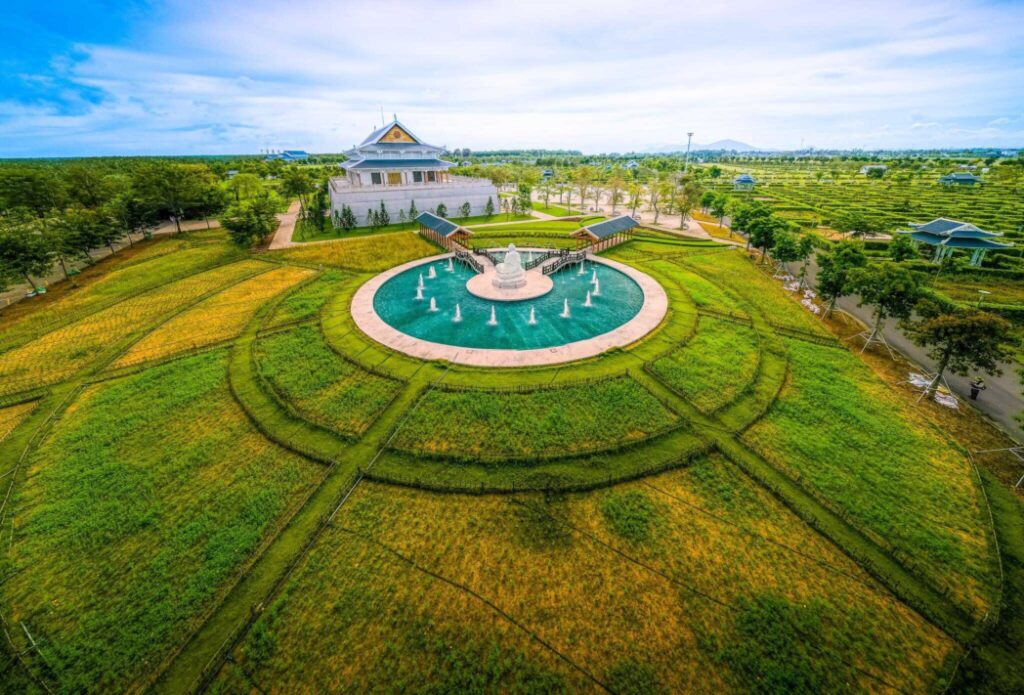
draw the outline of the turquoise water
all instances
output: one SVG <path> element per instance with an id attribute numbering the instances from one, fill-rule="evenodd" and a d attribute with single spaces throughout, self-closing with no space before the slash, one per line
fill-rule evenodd
<path id="1" fill-rule="evenodd" d="M 543 297 L 515 302 L 493 302 L 475 297 L 466 290 L 465 283 L 476 273 L 462 263 L 454 262 L 454 272 L 446 272 L 447 259 L 409 269 L 389 280 L 376 292 L 373 308 L 384 321 L 401 332 L 428 341 L 462 347 L 504 349 L 533 349 L 557 346 L 593 337 L 611 331 L 632 319 L 642 307 L 645 298 L 639 285 L 625 274 L 606 265 L 586 263 L 586 275 L 577 275 L 577 265 L 563 270 L 552 276 L 554 287 Z M 588 288 L 592 290 L 591 277 L 596 270 L 602 296 L 592 298 L 593 307 L 583 306 Z M 422 274 L 424 279 L 423 301 L 415 300 L 418 278 Z M 569 300 L 570 318 L 561 318 L 564 298 Z M 456 303 L 461 306 L 462 322 L 453 322 Z M 537 325 L 527 325 L 531 307 L 535 310 Z M 495 309 L 497 326 L 488 326 L 492 305 Z M 436 298 L 438 312 L 428 311 L 430 297 Z M 429 266 L 434 265 L 437 275 L 435 279 L 427 279 Z"/>

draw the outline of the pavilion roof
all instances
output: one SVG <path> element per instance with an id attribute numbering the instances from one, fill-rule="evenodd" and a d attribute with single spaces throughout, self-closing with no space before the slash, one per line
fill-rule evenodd
<path id="1" fill-rule="evenodd" d="M 990 249 L 1010 247 L 1012 245 L 991 240 L 1003 234 L 990 232 L 981 229 L 972 224 L 945 218 L 938 218 L 928 223 L 917 225 L 911 225 L 913 231 L 902 233 L 907 234 L 914 240 L 931 245 L 973 249 L 981 248 Z"/>
<path id="2" fill-rule="evenodd" d="M 597 239 L 602 240 L 617 233 L 640 226 L 638 222 L 627 214 L 583 227 L 572 234 L 575 235 L 581 232 L 586 232 Z"/>
<path id="3" fill-rule="evenodd" d="M 744 173 L 734 178 L 734 183 L 755 183 L 754 177 L 748 173 Z"/>
<path id="4" fill-rule="evenodd" d="M 465 233 L 471 235 L 471 231 L 435 214 L 426 211 L 419 214 L 416 219 L 417 223 L 447 238 L 460 231 Z"/>

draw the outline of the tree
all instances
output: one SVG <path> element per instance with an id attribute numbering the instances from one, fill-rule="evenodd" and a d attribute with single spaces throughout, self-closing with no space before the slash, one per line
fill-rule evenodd
<path id="1" fill-rule="evenodd" d="M 236 204 L 241 202 L 243 198 L 247 199 L 256 195 L 262 188 L 262 184 L 258 176 L 254 174 L 242 172 L 235 175 L 228 183 L 228 187 L 234 195 Z"/>
<path id="2" fill-rule="evenodd" d="M 611 205 L 611 213 L 615 213 L 617 205 L 623 201 L 623 193 L 627 185 L 621 174 L 621 170 L 616 168 L 607 183 L 609 193 L 608 198 Z"/>
<path id="3" fill-rule="evenodd" d="M 527 210 L 532 209 L 531 190 L 529 186 L 525 184 L 519 184 L 517 200 L 519 212 L 524 212 Z"/>
<path id="4" fill-rule="evenodd" d="M 891 259 L 896 262 L 902 262 L 915 257 L 918 254 L 912 242 L 908 236 L 903 234 L 895 234 L 890 242 L 888 250 Z"/>
<path id="5" fill-rule="evenodd" d="M 776 236 L 786 231 L 787 227 L 786 223 L 772 214 L 754 219 L 747 227 L 748 237 L 748 243 L 761 249 L 760 263 L 764 262 L 768 249 L 774 247 Z"/>
<path id="6" fill-rule="evenodd" d="M 494 203 L 492 197 L 489 196 L 485 205 L 484 212 L 485 216 L 489 218 L 494 216 L 495 212 L 495 208 Z"/>
<path id="7" fill-rule="evenodd" d="M 819 270 L 817 280 L 817 291 L 828 303 L 825 314 L 825 318 L 831 316 L 834 307 L 839 298 L 851 292 L 849 275 L 851 270 L 867 265 L 867 259 L 860 245 L 850 242 L 839 242 L 830 252 L 818 254 Z"/>
<path id="8" fill-rule="evenodd" d="M 701 196 L 701 188 L 694 178 L 686 176 L 680 179 L 679 184 L 673 191 L 672 201 L 676 209 L 680 216 L 680 229 L 686 228 L 687 220 L 693 208 L 697 206 Z"/>
<path id="9" fill-rule="evenodd" d="M 245 249 L 256 243 L 262 243 L 276 228 L 278 223 L 276 212 L 280 202 L 275 195 L 265 190 L 253 198 L 233 206 L 227 210 L 221 220 L 222 225 L 228 232 L 233 242 Z"/>
<path id="10" fill-rule="evenodd" d="M 376 212 L 370 207 L 367 212 L 366 219 L 367 225 L 374 229 L 377 227 L 378 221 L 378 217 Z"/>
<path id="11" fill-rule="evenodd" d="M 466 201 L 459 207 L 460 218 L 464 220 L 470 216 L 471 212 L 471 207 L 470 202 Z"/>
<path id="12" fill-rule="evenodd" d="M 49 167 L 45 168 L 22 166 L 5 166 L 0 169 L 0 210 L 10 210 L 23 207 L 37 217 L 42 218 L 51 210 L 62 208 L 67 200 L 66 191 L 63 184 Z"/>
<path id="13" fill-rule="evenodd" d="M 136 197 L 131 190 L 127 190 L 115 197 L 105 205 L 106 214 L 121 230 L 128 240 L 129 245 L 134 245 L 130 234 L 137 233 L 140 229 L 144 229 L 151 220 L 150 215 L 143 202 Z"/>
<path id="14" fill-rule="evenodd" d="M 357 226 L 358 222 L 350 206 L 343 204 L 340 217 L 340 225 L 344 231 L 349 232 Z"/>
<path id="15" fill-rule="evenodd" d="M 799 242 L 796 234 L 786 230 L 781 230 L 775 233 L 771 250 L 771 256 L 775 262 L 784 265 L 799 260 Z"/>
<path id="16" fill-rule="evenodd" d="M 642 203 L 644 190 L 642 185 L 635 181 L 629 183 L 627 189 L 629 200 L 629 204 L 631 208 L 631 216 L 636 217 L 636 211 L 639 205 Z"/>
<path id="17" fill-rule="evenodd" d="M 723 221 L 728 209 L 729 199 L 726 195 L 720 194 L 713 194 L 713 197 L 709 206 L 708 207 L 710 214 L 718 219 L 719 227 L 723 226 Z"/>
<path id="18" fill-rule="evenodd" d="M 874 307 L 874 322 L 864 347 L 875 341 L 882 323 L 889 317 L 904 321 L 909 318 L 920 297 L 920 288 L 916 277 L 906 269 L 890 262 L 853 269 L 849 274 L 850 290 L 861 298 L 858 306 L 869 305 Z"/>
<path id="19" fill-rule="evenodd" d="M 390 216 L 386 208 L 385 203 L 381 200 L 378 215 L 379 226 L 388 226 L 390 223 Z"/>
<path id="20" fill-rule="evenodd" d="M 576 168 L 572 173 L 571 178 L 580 197 L 581 209 L 584 205 L 591 186 L 595 181 L 597 177 L 597 170 L 593 167 L 588 165 L 584 165 Z"/>
<path id="21" fill-rule="evenodd" d="M 807 233 L 801 236 L 797 245 L 797 260 L 801 262 L 801 266 L 798 274 L 799 282 L 798 290 L 803 290 L 805 285 L 808 265 L 813 252 L 814 244 L 812 237 Z"/>
<path id="22" fill-rule="evenodd" d="M 722 173 L 722 169 L 716 165 L 712 165 L 709 170 L 709 176 L 714 179 L 716 179 L 720 177 Z"/>
<path id="23" fill-rule="evenodd" d="M 414 220 L 420 215 L 416 207 L 415 201 L 411 199 L 410 206 L 408 216 L 410 220 Z"/>
<path id="24" fill-rule="evenodd" d="M 927 397 L 932 397 L 938 388 L 946 369 L 963 376 L 974 370 L 989 374 L 1002 374 L 999 363 L 1007 361 L 1012 355 L 1005 346 L 1012 341 L 1010 324 L 999 316 L 972 308 L 964 308 L 947 311 L 927 300 L 918 305 L 919 320 L 905 324 L 908 334 L 918 344 L 928 349 L 929 357 L 936 361 L 936 373 L 926 390 Z"/>
<path id="25" fill-rule="evenodd" d="M 833 221 L 833 228 L 842 233 L 857 237 L 864 236 L 880 230 L 879 226 L 875 219 L 870 217 L 858 210 L 853 210 L 839 214 Z"/>
<path id="26" fill-rule="evenodd" d="M 282 178 L 282 190 L 287 197 L 297 197 L 299 201 L 301 214 L 305 217 L 309 197 L 314 191 L 316 187 L 308 171 L 302 167 L 294 166 L 290 166 L 285 169 Z"/>
<path id="27" fill-rule="evenodd" d="M 31 276 L 41 276 L 47 273 L 52 267 L 55 255 L 43 234 L 39 220 L 19 213 L 0 217 L 0 275 L 7 277 L 23 277 L 33 290 L 36 285 Z"/>
<path id="28" fill-rule="evenodd" d="M 707 212 L 714 202 L 717 196 L 716 192 L 708 190 L 704 192 L 701 197 L 700 202 L 701 209 L 706 212 Z"/>
<path id="29" fill-rule="evenodd" d="M 448 211 L 446 206 L 443 202 L 438 204 L 436 208 L 435 213 L 438 217 L 446 218 L 448 214 Z"/>
<path id="30" fill-rule="evenodd" d="M 155 163 L 146 166 L 139 171 L 136 180 L 136 185 L 141 197 L 154 208 L 172 216 L 175 223 L 177 233 L 181 232 L 180 221 L 185 213 L 185 209 L 196 204 L 200 198 L 203 176 L 211 172 L 205 165 L 170 163 Z"/>

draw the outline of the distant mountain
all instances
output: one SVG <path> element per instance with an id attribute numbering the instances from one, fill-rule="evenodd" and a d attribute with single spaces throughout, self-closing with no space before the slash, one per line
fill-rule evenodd
<path id="1" fill-rule="evenodd" d="M 740 141 L 729 139 L 725 139 L 706 144 L 693 143 L 691 146 L 691 151 L 709 150 L 721 150 L 742 152 L 755 151 L 762 151 L 754 146 Z M 666 153 L 671 152 L 686 152 L 686 143 L 682 144 L 667 144 L 649 148 L 648 152 Z"/>

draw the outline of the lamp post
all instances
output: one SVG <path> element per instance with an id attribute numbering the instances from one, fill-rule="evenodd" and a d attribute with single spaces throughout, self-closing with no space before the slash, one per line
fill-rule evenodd
<path id="1" fill-rule="evenodd" d="M 688 138 L 685 160 L 684 163 L 684 174 L 686 174 L 688 170 L 688 163 L 689 157 L 692 138 L 693 132 L 687 132 Z"/>
<path id="2" fill-rule="evenodd" d="M 991 294 L 991 292 L 983 289 L 978 290 L 979 297 L 977 307 L 980 311 L 981 309 L 982 302 L 987 295 Z"/>

